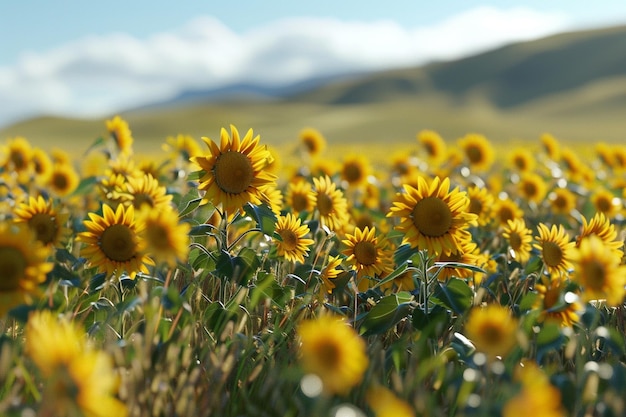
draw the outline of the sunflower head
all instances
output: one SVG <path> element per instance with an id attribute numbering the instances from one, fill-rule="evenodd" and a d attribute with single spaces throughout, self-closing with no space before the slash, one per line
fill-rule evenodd
<path id="1" fill-rule="evenodd" d="M 494 359 L 498 356 L 505 356 L 516 346 L 517 320 L 511 314 L 508 308 L 495 304 L 490 304 L 485 307 L 474 307 L 470 312 L 465 328 L 467 337 L 474 343 L 478 351 L 484 353 L 489 359 Z"/>
<path id="2" fill-rule="evenodd" d="M 301 341 L 300 350 L 300 362 L 305 372 L 316 374 L 322 381 L 324 391 L 328 394 L 346 394 L 351 388 L 360 383 L 369 363 L 366 353 L 366 346 L 364 340 L 357 334 L 355 330 L 341 319 L 334 316 L 325 315 L 301 323 L 298 328 L 298 333 Z"/>
<path id="3" fill-rule="evenodd" d="M 73 192 L 79 186 L 80 179 L 78 174 L 71 164 L 64 163 L 54 163 L 47 185 L 54 194 L 61 197 L 67 196 Z"/>
<path id="4" fill-rule="evenodd" d="M 476 134 L 467 134 L 467 135 L 459 139 L 458 144 L 463 151 L 468 162 L 469 162 L 470 168 L 480 171 L 487 171 L 491 166 L 495 158 L 495 153 L 491 144 L 484 135 Z"/>
<path id="5" fill-rule="evenodd" d="M 466 227 L 476 224 L 477 215 L 468 211 L 469 201 L 466 194 L 457 188 L 450 190 L 450 180 L 446 177 L 443 181 L 436 177 L 429 185 L 423 177 L 419 177 L 417 188 L 408 185 L 404 185 L 404 193 L 398 194 L 387 216 L 400 217 L 400 223 L 396 226 L 397 230 L 404 232 L 406 240 L 414 247 L 427 250 L 432 254 L 438 254 L 457 251 L 461 241 L 471 239 Z"/>
<path id="6" fill-rule="evenodd" d="M 304 148 L 307 153 L 312 156 L 316 156 L 322 153 L 326 146 L 326 140 L 322 134 L 316 129 L 308 127 L 301 130 L 299 134 L 299 138 L 300 142 Z"/>
<path id="7" fill-rule="evenodd" d="M 278 216 L 275 232 L 280 239 L 275 239 L 276 248 L 278 255 L 285 258 L 287 261 L 304 263 L 304 257 L 308 255 L 309 248 L 314 242 L 313 240 L 305 237 L 310 232 L 309 227 L 305 224 L 301 224 L 301 219 L 288 212 L 285 216 Z"/>
<path id="8" fill-rule="evenodd" d="M 417 140 L 426 155 L 426 158 L 430 164 L 437 166 L 445 159 L 447 150 L 446 145 L 442 137 L 437 132 L 430 130 L 422 130 L 417 135 Z"/>
<path id="9" fill-rule="evenodd" d="M 66 224 L 69 217 L 69 213 L 62 213 L 57 211 L 53 206 L 52 201 L 47 201 L 41 195 L 36 198 L 31 196 L 28 201 L 19 205 L 14 211 L 16 221 L 26 223 L 36 233 L 36 239 L 45 245 L 56 246 L 61 246 L 68 241 L 71 231 Z"/>
<path id="10" fill-rule="evenodd" d="M 113 139 L 115 144 L 120 152 L 127 155 L 132 154 L 132 145 L 134 140 L 131 131 L 127 122 L 118 115 L 116 115 L 112 119 L 105 122 L 107 130 Z"/>
<path id="11" fill-rule="evenodd" d="M 144 211 L 139 217 L 140 226 L 138 228 L 140 231 L 139 235 L 141 239 L 145 244 L 145 251 L 158 262 L 167 264 L 171 268 L 175 267 L 177 263 L 186 261 L 188 257 L 190 240 L 189 233 L 191 226 L 187 223 L 181 223 L 177 212 L 169 206 L 156 210 L 152 210 Z"/>
<path id="12" fill-rule="evenodd" d="M 364 291 L 367 287 L 368 280 L 361 278 L 370 277 L 379 277 L 390 272 L 393 268 L 392 257 L 385 239 L 376 235 L 376 228 L 365 227 L 364 229 L 356 228 L 354 234 L 346 234 L 346 239 L 342 241 L 346 248 L 342 253 L 347 256 L 346 262 L 352 265 L 353 269 L 357 271 L 357 279 L 359 279 L 359 289 Z"/>
<path id="13" fill-rule="evenodd" d="M 47 261 L 51 253 L 50 248 L 45 246 L 35 238 L 34 232 L 25 223 L 5 222 L 0 222 L 0 272 L 0 318 L 4 316 L 8 310 L 21 304 L 31 302 L 33 298 L 39 295 L 39 285 L 45 281 L 47 273 L 52 270 L 53 264 Z"/>
<path id="14" fill-rule="evenodd" d="M 548 199 L 550 203 L 551 208 L 555 213 L 567 215 L 571 213 L 576 207 L 576 197 L 573 192 L 566 188 L 557 188 L 548 194 Z"/>
<path id="15" fill-rule="evenodd" d="M 202 204 L 211 203 L 216 206 L 221 205 L 226 213 L 230 214 L 240 211 L 246 203 L 258 204 L 262 202 L 265 189 L 276 184 L 276 175 L 269 173 L 266 169 L 272 158 L 270 153 L 265 146 L 259 146 L 260 136 L 254 136 L 251 128 L 242 139 L 235 126 L 231 126 L 231 135 L 222 127 L 221 134 L 221 141 L 219 146 L 208 138 L 203 137 L 203 141 L 209 146 L 209 155 L 192 157 L 191 161 L 200 167 L 202 175 L 198 189 L 204 192 Z"/>
<path id="16" fill-rule="evenodd" d="M 567 274 L 572 267 L 572 261 L 574 254 L 574 250 L 575 242 L 571 242 L 568 234 L 563 225 L 553 225 L 549 228 L 541 222 L 538 226 L 539 235 L 535 237 L 536 243 L 532 246 L 541 251 L 541 256 L 543 260 L 546 271 L 556 279 L 563 277 Z"/>
<path id="17" fill-rule="evenodd" d="M 84 221 L 86 231 L 79 234 L 76 239 L 84 244 L 80 254 L 89 260 L 90 265 L 98 267 L 100 271 L 111 275 L 115 273 L 119 274 L 125 271 L 133 278 L 140 272 L 148 273 L 147 265 L 154 265 L 154 260 L 144 252 L 146 242 L 138 236 L 142 231 L 140 227 L 141 223 L 136 222 L 134 207 L 119 204 L 115 211 L 105 203 L 102 208 L 103 214 L 89 213 L 89 220 Z"/>

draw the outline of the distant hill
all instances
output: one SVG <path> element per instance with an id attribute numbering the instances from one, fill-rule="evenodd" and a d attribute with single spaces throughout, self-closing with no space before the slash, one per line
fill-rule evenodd
<path id="1" fill-rule="evenodd" d="M 180 133 L 216 137 L 220 127 L 233 123 L 243 129 L 251 127 L 270 143 L 280 145 L 294 140 L 302 126 L 316 126 L 332 142 L 355 143 L 355 150 L 359 144 L 386 141 L 413 141 L 417 132 L 425 128 L 437 130 L 448 140 L 453 140 L 471 131 L 483 133 L 495 141 L 535 139 L 546 130 L 565 140 L 623 142 L 626 136 L 626 26 L 565 33 L 527 42 L 516 43 L 462 59 L 376 73 L 346 75 L 336 78 L 321 78 L 281 88 L 251 85 L 231 86 L 216 90 L 182 92 L 172 100 L 121 112 L 131 125 L 139 149 L 152 150 L 169 135 Z M 20 122 L 0 130 L 1 138 L 21 135 L 41 146 L 69 143 L 89 143 L 104 131 L 104 120 L 80 120 L 43 117 Z"/>

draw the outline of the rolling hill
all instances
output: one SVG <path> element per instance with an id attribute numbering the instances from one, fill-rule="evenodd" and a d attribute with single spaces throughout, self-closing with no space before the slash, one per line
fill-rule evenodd
<path id="1" fill-rule="evenodd" d="M 267 143 L 278 145 L 293 142 L 302 126 L 314 126 L 321 130 L 330 142 L 352 144 L 356 150 L 361 143 L 392 142 L 414 143 L 415 133 L 424 128 L 437 130 L 448 140 L 453 140 L 469 132 L 483 133 L 495 143 L 510 140 L 535 140 L 542 132 L 550 132 L 563 141 L 586 142 L 620 142 L 626 138 L 626 26 L 565 33 L 529 42 L 518 43 L 454 61 L 432 63 L 419 67 L 341 77 L 275 90 L 253 86 L 242 86 L 213 91 L 184 92 L 175 100 L 119 113 L 130 122 L 139 152 L 157 150 L 167 136 L 183 133 L 199 136 L 217 137 L 220 127 L 233 123 L 242 129 L 253 128 Z M 0 129 L 0 137 L 25 136 L 33 143 L 46 148 L 56 146 L 85 148 L 104 131 L 104 119 L 86 120 L 38 117 Z"/>

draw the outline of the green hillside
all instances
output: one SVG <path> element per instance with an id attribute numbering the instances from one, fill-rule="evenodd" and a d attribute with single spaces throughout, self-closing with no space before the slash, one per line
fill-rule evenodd
<path id="1" fill-rule="evenodd" d="M 417 132 L 425 128 L 437 130 L 449 141 L 470 132 L 482 133 L 496 143 L 513 139 L 534 140 L 546 130 L 564 141 L 623 141 L 626 130 L 623 114 L 626 108 L 626 26 L 605 29 L 561 34 L 534 41 L 515 44 L 456 61 L 435 63 L 421 67 L 382 72 L 330 83 L 311 91 L 279 100 L 193 104 L 120 112 L 129 122 L 134 134 L 138 152 L 149 152 L 158 149 L 167 136 L 183 133 L 199 136 L 217 137 L 220 127 L 233 123 L 241 129 L 254 128 L 268 144 L 281 145 L 294 141 L 303 126 L 314 126 L 321 130 L 331 143 L 355 144 L 381 142 L 413 142 Z M 0 130 L 0 137 L 25 136 L 33 143 L 48 149 L 54 146 L 82 150 L 104 131 L 104 119 L 88 120 L 41 117 L 18 123 Z"/>

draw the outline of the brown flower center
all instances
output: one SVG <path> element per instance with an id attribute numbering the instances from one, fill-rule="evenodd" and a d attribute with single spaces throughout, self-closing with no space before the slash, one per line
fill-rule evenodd
<path id="1" fill-rule="evenodd" d="M 362 241 L 357 243 L 354 247 L 354 254 L 356 259 L 359 264 L 367 266 L 375 264 L 377 260 L 377 249 L 374 243 L 366 241 Z"/>
<path id="2" fill-rule="evenodd" d="M 24 275 L 27 264 L 21 251 L 13 247 L 0 247 L 0 271 L 2 271 L 0 281 L 0 292 L 8 292 L 17 290 L 19 287 L 20 280 Z"/>
<path id="3" fill-rule="evenodd" d="M 465 152 L 471 164 L 478 164 L 482 162 L 483 160 L 483 153 L 480 147 L 473 145 L 469 145 L 465 150 Z"/>
<path id="4" fill-rule="evenodd" d="M 606 273 L 605 266 L 599 262 L 593 261 L 585 262 L 581 265 L 582 270 L 582 274 L 584 278 L 585 286 L 592 290 L 598 291 L 602 290 L 606 281 Z"/>
<path id="5" fill-rule="evenodd" d="M 535 197 L 537 195 L 538 191 L 537 185 L 533 182 L 527 181 L 523 183 L 523 193 L 529 198 Z"/>
<path id="6" fill-rule="evenodd" d="M 343 170 L 343 175 L 347 182 L 351 184 L 358 182 L 362 180 L 364 175 L 362 168 L 359 163 L 345 163 Z"/>
<path id="7" fill-rule="evenodd" d="M 69 182 L 67 176 L 63 173 L 56 173 L 52 176 L 51 183 L 52 183 L 54 188 L 58 190 L 64 191 L 65 190 L 69 187 Z"/>
<path id="8" fill-rule="evenodd" d="M 605 213 L 610 212 L 612 206 L 612 202 L 610 199 L 606 198 L 598 198 L 595 203 L 596 207 L 600 212 Z"/>
<path id="9" fill-rule="evenodd" d="M 299 240 L 297 235 L 295 234 L 293 230 L 285 229 L 278 232 L 282 240 L 282 244 L 283 248 L 287 251 L 292 251 L 296 249 Z"/>
<path id="10" fill-rule="evenodd" d="M 560 265 L 563 260 L 563 252 L 561 248 L 557 243 L 553 242 L 545 242 L 543 245 L 543 250 L 542 250 L 544 262 L 551 267 L 556 267 Z"/>
<path id="11" fill-rule="evenodd" d="M 245 155 L 239 152 L 233 151 L 227 151 L 217 158 L 213 172 L 217 184 L 222 191 L 232 194 L 240 194 L 247 190 L 252 183 L 254 178 L 254 172 L 252 164 L 249 158 Z"/>
<path id="12" fill-rule="evenodd" d="M 110 226 L 102 232 L 100 243 L 100 247 L 106 257 L 113 261 L 124 262 L 131 260 L 136 254 L 137 245 L 136 245 L 133 232 L 127 225 L 115 224 Z"/>
<path id="13" fill-rule="evenodd" d="M 496 346 L 501 343 L 503 335 L 502 330 L 500 326 L 494 323 L 486 323 L 483 327 L 481 333 L 482 339 L 486 345 L 491 346 Z"/>
<path id="14" fill-rule="evenodd" d="M 35 213 L 28 222 L 30 228 L 35 231 L 37 240 L 38 240 L 47 245 L 48 244 L 52 243 L 57 235 L 58 227 L 55 218 L 46 213 Z"/>
<path id="15" fill-rule="evenodd" d="M 340 364 L 341 354 L 340 356 L 341 351 L 335 342 L 331 340 L 326 340 L 320 343 L 317 350 L 320 363 L 324 368 L 330 369 L 334 368 Z"/>
<path id="16" fill-rule="evenodd" d="M 326 216 L 334 212 L 333 201 L 329 195 L 325 193 L 321 193 L 317 195 L 317 206 L 318 210 L 322 216 Z"/>
<path id="17" fill-rule="evenodd" d="M 468 209 L 469 212 L 475 214 L 479 215 L 482 213 L 483 209 L 483 204 L 481 200 L 476 198 L 472 198 L 471 197 L 470 202 Z"/>
<path id="18" fill-rule="evenodd" d="M 157 225 L 151 225 L 145 229 L 146 233 L 146 239 L 149 244 L 153 247 L 159 250 L 169 250 L 172 246 L 167 228 Z"/>
<path id="19" fill-rule="evenodd" d="M 24 153 L 17 151 L 13 151 L 10 155 L 10 159 L 13 164 L 16 171 L 20 171 L 25 169 L 27 166 L 27 161 L 25 157 Z"/>
<path id="20" fill-rule="evenodd" d="M 292 206 L 293 210 L 297 212 L 301 212 L 307 210 L 309 202 L 308 198 L 305 195 L 301 194 L 294 194 L 292 197 Z"/>
<path id="21" fill-rule="evenodd" d="M 445 201 L 437 197 L 427 197 L 417 202 L 412 213 L 412 220 L 417 229 L 424 235 L 431 237 L 438 237 L 442 236 L 448 232 L 452 225 L 452 213 Z"/>
<path id="22" fill-rule="evenodd" d="M 522 244 L 522 240 L 521 236 L 517 233 L 514 232 L 510 234 L 509 240 L 509 244 L 511 248 L 512 249 L 516 252 L 518 252 L 521 248 Z"/>

